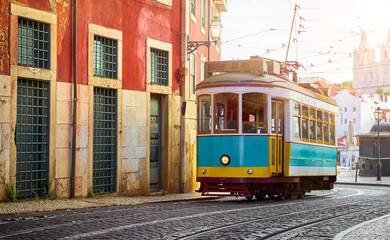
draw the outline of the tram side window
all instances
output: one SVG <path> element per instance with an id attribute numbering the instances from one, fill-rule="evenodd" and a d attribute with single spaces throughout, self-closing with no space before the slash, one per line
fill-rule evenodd
<path id="1" fill-rule="evenodd" d="M 242 121 L 243 133 L 256 133 L 258 134 L 263 133 L 267 133 L 266 111 L 267 101 L 267 95 L 260 93 L 246 93 L 242 95 Z"/>
<path id="2" fill-rule="evenodd" d="M 329 123 L 329 141 L 331 145 L 335 145 L 335 116 L 334 114 L 330 114 Z"/>
<path id="3" fill-rule="evenodd" d="M 329 144 L 329 114 L 324 112 L 323 123 L 323 128 L 324 144 Z"/>
<path id="4" fill-rule="evenodd" d="M 294 103 L 294 107 L 293 112 L 294 115 L 293 120 L 293 135 L 294 139 L 299 141 L 301 136 L 300 130 L 300 126 L 301 112 L 300 104 L 296 103 Z"/>
<path id="5" fill-rule="evenodd" d="M 318 110 L 317 110 L 317 118 L 316 127 L 317 139 L 317 143 L 322 143 L 322 111 Z"/>
<path id="6" fill-rule="evenodd" d="M 201 133 L 210 133 L 211 131 L 211 96 L 209 95 L 203 95 L 198 97 L 198 132 Z"/>
<path id="7" fill-rule="evenodd" d="M 238 94 L 230 93 L 222 93 L 214 95 L 215 109 L 215 132 L 221 131 L 230 132 L 238 132 Z"/>
<path id="8" fill-rule="evenodd" d="M 308 140 L 308 127 L 309 123 L 308 113 L 308 106 L 302 106 L 302 140 L 307 142 Z"/>
<path id="9" fill-rule="evenodd" d="M 315 142 L 315 120 L 316 122 L 315 115 L 315 110 L 314 108 L 310 108 L 309 117 L 310 117 L 309 122 L 309 136 L 310 142 Z"/>

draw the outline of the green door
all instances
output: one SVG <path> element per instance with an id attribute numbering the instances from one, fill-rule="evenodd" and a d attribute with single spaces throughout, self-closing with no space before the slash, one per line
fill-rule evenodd
<path id="1" fill-rule="evenodd" d="M 157 96 L 152 95 L 150 102 L 150 185 L 151 191 L 159 191 L 161 188 L 161 129 L 161 98 Z"/>
<path id="2" fill-rule="evenodd" d="M 17 156 L 16 159 L 16 187 L 19 192 L 19 198 L 31 198 L 43 196 L 45 190 L 48 186 L 49 154 L 49 118 L 50 114 L 49 103 L 49 82 L 26 79 L 18 79 L 17 88 L 17 116 L 15 134 L 15 140 Z"/>
<path id="3" fill-rule="evenodd" d="M 97 193 L 116 192 L 117 164 L 117 103 L 116 90 L 112 89 L 100 88 L 95 87 L 94 90 L 93 115 L 93 191 Z"/>

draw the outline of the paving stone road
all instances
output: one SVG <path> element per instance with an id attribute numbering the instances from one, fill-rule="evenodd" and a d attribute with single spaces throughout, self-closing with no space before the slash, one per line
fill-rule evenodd
<path id="1" fill-rule="evenodd" d="M 390 215 L 390 188 L 375 187 L 337 186 L 333 191 L 313 191 L 304 199 L 291 199 L 284 201 L 267 200 L 261 201 L 249 201 L 242 199 L 229 198 L 179 202 L 166 202 L 104 208 L 62 211 L 21 215 L 10 215 L 0 217 L 0 239 L 181 239 L 263 239 L 267 238 L 276 239 L 333 239 L 337 234 L 353 227 L 381 216 Z M 359 239 L 357 235 L 344 234 L 343 239 Z M 386 221 L 380 221 L 374 225 L 378 228 L 386 227 Z M 375 236 L 381 239 L 389 239 L 378 230 Z"/>

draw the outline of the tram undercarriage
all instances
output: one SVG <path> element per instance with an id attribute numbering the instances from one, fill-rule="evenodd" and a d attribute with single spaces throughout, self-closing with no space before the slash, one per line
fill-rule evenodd
<path id="1" fill-rule="evenodd" d="M 256 179 L 225 178 L 209 178 L 197 179 L 202 183 L 198 192 L 202 192 L 202 196 L 219 196 L 224 197 L 228 196 L 241 197 L 245 197 L 248 199 L 252 199 L 254 195 L 258 199 L 263 199 L 266 195 L 270 198 L 278 198 L 282 200 L 291 197 L 298 197 L 303 198 L 308 191 L 315 190 L 329 190 L 333 189 L 336 176 L 315 176 L 311 177 L 276 177 Z"/>

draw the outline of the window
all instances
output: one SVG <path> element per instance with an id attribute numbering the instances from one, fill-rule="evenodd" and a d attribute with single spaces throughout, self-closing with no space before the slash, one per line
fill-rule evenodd
<path id="1" fill-rule="evenodd" d="M 302 140 L 304 141 L 308 141 L 308 120 L 309 122 L 308 113 L 308 107 L 306 106 L 302 106 Z"/>
<path id="2" fill-rule="evenodd" d="M 190 93 L 195 94 L 196 84 L 196 55 L 193 53 L 191 53 L 190 58 Z"/>
<path id="3" fill-rule="evenodd" d="M 121 89 L 122 87 L 122 63 L 123 35 L 121 31 L 89 23 L 88 26 L 88 64 L 88 85 L 102 88 Z M 146 58 L 150 58 L 149 48 L 147 48 Z M 148 62 L 147 69 L 150 69 L 150 63 Z M 146 76 L 150 76 L 149 72 Z"/>
<path id="4" fill-rule="evenodd" d="M 315 142 L 316 137 L 315 134 L 315 121 L 316 123 L 315 114 L 315 109 L 311 108 L 310 107 L 309 118 L 309 136 L 310 142 Z"/>
<path id="5" fill-rule="evenodd" d="M 211 96 L 209 95 L 203 95 L 198 97 L 198 132 L 201 133 L 210 133 L 211 131 Z"/>
<path id="6" fill-rule="evenodd" d="M 353 123 L 357 124 L 356 123 L 356 119 L 353 119 Z"/>
<path id="7" fill-rule="evenodd" d="M 214 95 L 214 111 L 215 119 L 214 118 L 215 126 L 215 132 L 234 133 L 238 132 L 238 115 L 237 117 L 238 109 L 238 94 L 230 93 L 222 93 Z"/>
<path id="8" fill-rule="evenodd" d="M 201 58 L 201 64 L 200 68 L 201 67 L 200 73 L 201 77 L 200 75 L 200 81 L 203 81 L 204 79 L 204 73 L 205 59 L 202 55 Z"/>
<path id="9" fill-rule="evenodd" d="M 214 8 L 212 4 L 213 1 L 210 1 L 210 11 L 209 9 L 210 13 L 209 20 L 209 24 L 210 24 L 214 17 Z M 209 31 L 209 39 L 213 39 L 211 37 L 211 31 Z"/>
<path id="10" fill-rule="evenodd" d="M 300 104 L 296 103 L 294 103 L 294 107 L 293 112 L 294 115 L 293 120 L 293 136 L 294 140 L 298 140 L 299 141 L 301 137 L 300 125 L 301 113 Z"/>
<path id="11" fill-rule="evenodd" d="M 353 112 L 356 112 L 356 107 L 353 107 Z"/>
<path id="12" fill-rule="evenodd" d="M 324 141 L 323 139 L 324 144 L 329 144 L 329 114 L 324 112 L 323 125 L 323 133 Z"/>
<path id="13" fill-rule="evenodd" d="M 317 143 L 322 143 L 323 139 L 322 138 L 322 130 L 323 132 L 322 125 L 323 122 L 321 121 L 323 120 L 322 117 L 322 111 L 318 110 L 317 111 L 317 116 L 316 127 L 317 139 Z"/>
<path id="14" fill-rule="evenodd" d="M 206 29 L 206 0 L 201 0 L 201 27 L 204 29 Z"/>
<path id="15" fill-rule="evenodd" d="M 329 125 L 329 141 L 331 145 L 335 145 L 335 116 L 334 114 L 330 114 Z"/>
<path id="16" fill-rule="evenodd" d="M 168 55 L 169 57 L 168 51 L 166 51 L 154 48 L 150 48 L 150 53 L 151 59 L 150 57 L 151 65 L 151 83 L 166 86 L 168 86 L 168 72 L 169 66 L 168 61 L 169 63 Z"/>
<path id="17" fill-rule="evenodd" d="M 344 122 L 344 124 L 347 124 L 347 120 L 348 121 L 345 117 Z"/>
<path id="18" fill-rule="evenodd" d="M 20 17 L 18 17 L 18 65 L 32 67 L 47 69 L 50 69 L 50 24 L 40 22 Z"/>
<path id="19" fill-rule="evenodd" d="M 259 134 L 262 133 L 267 133 L 266 109 L 267 103 L 267 95 L 259 93 L 247 93 L 242 95 L 242 121 L 243 133 L 255 133 Z"/>
<path id="20" fill-rule="evenodd" d="M 344 110 L 344 112 L 347 112 L 347 107 L 345 107 Z"/>
<path id="21" fill-rule="evenodd" d="M 98 77 L 114 79 L 118 79 L 117 70 L 117 62 L 118 64 L 117 55 L 117 40 L 107 38 L 100 36 L 96 35 L 94 36 L 93 57 L 93 75 Z"/>
<path id="22" fill-rule="evenodd" d="M 196 18 L 196 1 L 198 0 L 191 0 L 191 6 L 190 7 L 191 11 L 191 15 Z"/>

